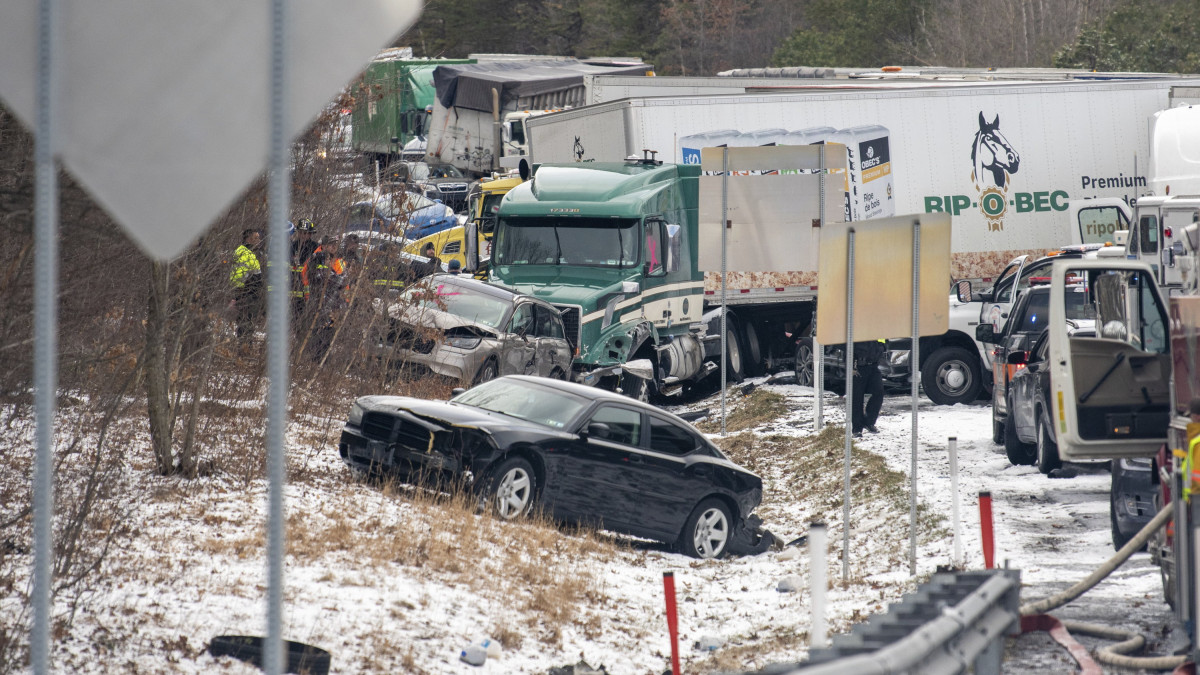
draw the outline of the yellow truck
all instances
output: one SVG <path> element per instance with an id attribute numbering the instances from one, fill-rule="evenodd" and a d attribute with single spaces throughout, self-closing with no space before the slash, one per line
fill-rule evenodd
<path id="1" fill-rule="evenodd" d="M 444 263 L 457 259 L 464 271 L 472 274 L 477 278 L 486 279 L 491 252 L 491 243 L 500 203 L 504 195 L 524 181 L 519 175 L 493 175 L 492 179 L 478 184 L 468 196 L 470 219 L 466 224 L 447 229 L 416 240 L 405 248 L 407 252 L 419 255 L 426 244 L 433 243 L 436 254 Z"/>

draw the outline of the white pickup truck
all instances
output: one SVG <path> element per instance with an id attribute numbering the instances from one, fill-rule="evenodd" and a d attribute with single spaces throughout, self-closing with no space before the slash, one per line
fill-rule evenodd
<path id="1" fill-rule="evenodd" d="M 998 276 L 991 279 L 957 281 L 950 297 L 949 330 L 942 335 L 922 337 L 920 345 L 920 369 L 922 389 L 934 403 L 948 405 L 973 401 L 992 387 L 992 349 L 975 339 L 975 326 L 989 322 L 998 333 L 1003 328 L 1009 312 L 1022 292 L 1038 277 L 1049 278 L 1049 263 L 1061 255 L 1080 256 L 1104 248 L 1113 242 L 1115 233 L 1130 228 L 1132 209 L 1120 198 L 1107 198 L 1072 201 L 1069 213 L 1072 223 L 1072 244 L 1041 258 L 1024 255 L 1013 259 Z M 883 369 L 886 379 L 895 382 L 906 381 L 910 370 L 911 339 L 889 340 L 889 349 Z"/>

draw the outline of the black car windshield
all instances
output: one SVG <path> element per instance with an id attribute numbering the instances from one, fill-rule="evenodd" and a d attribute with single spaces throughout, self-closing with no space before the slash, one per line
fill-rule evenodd
<path id="1" fill-rule="evenodd" d="M 582 397 L 556 388 L 545 387 L 516 379 L 502 378 L 481 384 L 451 399 L 454 402 L 504 414 L 557 429 L 562 429 L 574 419 L 591 402 Z"/>
<path id="2" fill-rule="evenodd" d="M 423 284 L 411 287 L 405 290 L 401 297 L 401 302 L 425 309 L 437 309 L 494 329 L 500 327 L 505 321 L 512 304 L 506 300 L 481 293 L 469 287 L 433 280 L 430 285 Z"/>
<path id="3" fill-rule="evenodd" d="M 618 267 L 635 267 L 640 253 L 636 219 L 519 217 L 501 220 L 492 257 L 497 265 L 524 264 L 552 264 Z"/>

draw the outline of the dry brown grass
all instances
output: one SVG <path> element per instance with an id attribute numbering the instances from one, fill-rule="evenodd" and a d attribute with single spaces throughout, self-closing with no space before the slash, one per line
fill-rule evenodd
<path id="1" fill-rule="evenodd" d="M 712 440 L 734 461 L 766 478 L 774 478 L 774 489 L 766 494 L 758 512 L 769 521 L 773 503 L 802 501 L 832 509 L 842 506 L 844 485 L 844 426 L 828 426 L 815 436 L 795 437 L 783 435 L 759 436 L 751 431 Z M 888 468 L 885 458 L 853 445 L 851 457 L 852 503 L 860 504 L 867 500 L 880 500 L 896 513 L 907 514 L 909 501 L 908 475 Z M 942 518 L 919 503 L 918 520 L 925 537 L 938 535 L 943 524 Z"/>
<path id="2" fill-rule="evenodd" d="M 476 498 L 466 491 L 443 493 L 390 482 L 349 486 L 319 511 L 290 510 L 288 518 L 288 554 L 309 564 L 331 555 L 347 555 L 374 569 L 394 565 L 414 568 L 454 586 L 465 586 L 485 596 L 510 600 L 524 625 L 536 628 L 543 641 L 557 642 L 563 628 L 580 620 L 582 607 L 603 601 L 604 592 L 598 581 L 579 560 L 609 560 L 621 549 L 610 540 L 598 538 L 593 531 L 581 528 L 561 528 L 539 513 L 518 522 L 503 522 L 478 511 Z M 238 556 L 255 546 L 261 547 L 262 532 L 247 532 L 243 537 L 206 542 L 207 550 Z M 401 503 L 402 518 L 363 514 L 363 490 L 379 490 L 379 499 Z M 585 623 L 579 627 L 586 632 L 590 627 Z M 506 629 L 516 636 L 516 627 Z"/>
<path id="3" fill-rule="evenodd" d="M 733 403 L 734 409 L 726 416 L 726 432 L 736 432 L 760 426 L 787 414 L 786 396 L 761 389 L 755 389 L 747 396 L 737 399 Z M 721 430 L 719 412 L 695 425 L 706 433 L 716 433 Z"/>

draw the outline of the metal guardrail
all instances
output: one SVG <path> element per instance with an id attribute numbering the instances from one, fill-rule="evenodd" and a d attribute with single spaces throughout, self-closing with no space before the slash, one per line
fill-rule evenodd
<path id="1" fill-rule="evenodd" d="M 945 675 L 972 672 L 978 675 L 998 675 L 1001 671 L 1005 635 L 1019 627 L 1020 570 L 999 570 L 936 574 L 916 591 L 890 606 L 886 614 L 872 616 L 867 622 L 855 626 L 849 634 L 833 637 L 831 648 L 813 649 L 807 662 L 770 665 L 753 675 L 896 675 L 900 674 Z"/>

